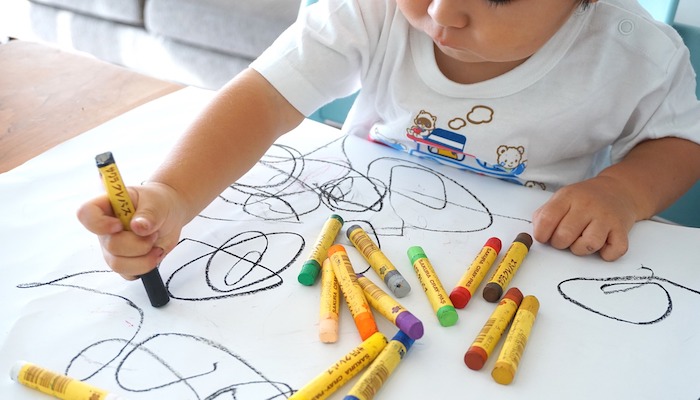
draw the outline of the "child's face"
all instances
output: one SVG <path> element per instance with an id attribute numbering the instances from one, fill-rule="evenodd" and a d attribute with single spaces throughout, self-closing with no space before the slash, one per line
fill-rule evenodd
<path id="1" fill-rule="evenodd" d="M 574 0 L 396 0 L 400 10 L 411 24 L 431 37 L 439 50 L 448 56 L 462 62 L 512 62 L 527 59 L 547 42 L 567 20 L 580 3 Z"/>

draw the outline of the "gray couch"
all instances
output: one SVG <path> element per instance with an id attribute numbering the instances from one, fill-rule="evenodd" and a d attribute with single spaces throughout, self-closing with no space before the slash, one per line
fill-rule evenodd
<path id="1" fill-rule="evenodd" d="M 33 32 L 43 40 L 92 54 L 100 59 L 117 64 L 163 79 L 210 89 L 217 89 L 244 68 L 268 46 L 285 29 L 296 19 L 300 0 L 30 0 L 30 18 Z"/>

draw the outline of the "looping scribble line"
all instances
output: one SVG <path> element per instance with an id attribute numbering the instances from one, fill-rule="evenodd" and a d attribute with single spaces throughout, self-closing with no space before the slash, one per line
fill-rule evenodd
<path id="1" fill-rule="evenodd" d="M 664 284 L 679 288 L 686 291 L 700 295 L 700 291 L 688 287 L 664 278 L 656 276 L 653 270 L 647 267 L 643 266 L 639 269 L 650 272 L 649 276 L 641 275 L 632 275 L 602 278 L 592 278 L 580 277 L 572 278 L 562 281 L 557 287 L 560 295 L 566 300 L 583 309 L 606 318 L 617 321 L 631 324 L 642 325 L 650 325 L 658 323 L 662 321 L 671 315 L 673 308 L 673 302 L 671 294 Z M 580 298 L 576 299 L 573 295 L 567 293 L 569 287 L 578 285 L 587 282 L 598 282 L 602 283 L 598 288 L 598 292 L 604 296 L 628 294 L 635 290 L 646 288 L 658 289 L 664 302 L 662 314 L 642 320 L 633 320 L 626 317 L 604 312 L 596 307 L 585 304 L 585 299 Z M 590 295 L 595 297 L 596 293 L 588 292 L 589 296 Z"/>

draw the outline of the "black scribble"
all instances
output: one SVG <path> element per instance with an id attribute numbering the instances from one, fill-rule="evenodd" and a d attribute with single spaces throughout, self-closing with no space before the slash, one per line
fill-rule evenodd
<path id="1" fill-rule="evenodd" d="M 303 237 L 295 232 L 279 232 L 265 233 L 258 231 L 246 231 L 235 235 L 217 246 L 198 240 L 186 238 L 180 241 L 176 249 L 187 254 L 200 254 L 177 268 L 167 280 L 166 286 L 172 299 L 196 301 L 221 299 L 258 293 L 280 286 L 284 281 L 280 274 L 298 259 L 305 245 Z"/>
<path id="2" fill-rule="evenodd" d="M 590 312 L 616 321 L 639 325 L 649 325 L 659 323 L 672 314 L 673 306 L 672 296 L 666 286 L 676 287 L 700 295 L 699 291 L 655 275 L 652 269 L 642 266 L 641 270 L 649 272 L 649 275 L 634 275 L 600 278 L 592 278 L 578 277 L 565 280 L 558 285 L 558 291 L 564 299 Z M 620 310 L 620 296 L 633 296 L 634 292 L 647 289 L 644 294 L 646 306 L 642 309 L 640 307 L 628 308 Z M 618 314 L 601 310 L 601 305 L 591 306 L 590 303 L 599 304 L 607 301 L 612 302 L 610 308 L 615 310 Z M 635 320 L 630 316 L 634 314 L 649 313 L 643 317 L 639 314 Z M 627 300 L 632 306 L 640 303 Z M 577 290 L 577 295 L 571 293 Z M 601 295 L 604 301 L 600 301 Z M 593 301 L 596 297 L 599 301 Z"/>
<path id="3" fill-rule="evenodd" d="M 381 235 L 403 235 L 406 228 L 435 232 L 468 233 L 483 231 L 492 225 L 495 217 L 531 223 L 527 219 L 499 214 L 494 214 L 472 190 L 446 175 L 416 161 L 393 157 L 380 157 L 363 164 L 352 158 L 346 147 L 348 138 L 344 137 L 304 154 L 288 146 L 275 145 L 255 167 L 254 179 L 244 177 L 221 194 L 218 200 L 234 205 L 247 215 L 262 221 L 300 223 L 303 217 L 324 207 L 329 212 L 339 213 L 345 218 L 351 218 L 358 214 L 365 219 L 382 213 L 388 223 L 382 224 Z M 225 221 L 238 219 L 232 216 L 203 213 L 200 217 Z"/>
<path id="4" fill-rule="evenodd" d="M 477 195 L 477 190 L 466 186 L 433 168 L 399 157 L 379 157 L 368 162 L 366 154 L 353 155 L 346 135 L 303 152 L 291 146 L 275 144 L 248 174 L 225 190 L 198 218 L 211 221 L 213 228 L 181 240 L 161 265 L 161 273 L 171 272 L 166 281 L 169 295 L 175 300 L 204 303 L 246 296 L 266 296 L 285 283 L 284 276 L 289 268 L 298 263 L 305 244 L 304 237 L 295 231 L 308 232 L 308 222 L 318 223 L 319 215 L 340 214 L 346 222 L 355 221 L 364 225 L 380 247 L 383 238 L 404 236 L 409 229 L 437 233 L 466 234 L 487 230 L 499 218 L 531 223 L 526 219 L 494 213 Z M 103 337 L 85 339 L 89 345 L 79 344 L 63 373 L 83 380 L 112 378 L 120 388 L 129 393 L 146 393 L 153 398 L 162 398 L 174 390 L 195 399 L 269 400 L 289 397 L 295 391 L 288 384 L 270 379 L 231 349 L 204 337 L 185 332 L 154 332 L 144 339 L 143 326 L 150 321 L 142 309 L 129 298 L 91 288 L 89 277 L 112 272 L 105 270 L 90 270 L 43 282 L 20 284 L 18 288 L 35 290 L 40 287 L 57 286 L 75 289 L 94 295 L 109 297 L 135 315 L 133 327 L 120 337 L 121 328 L 102 327 L 94 333 Z"/>
<path id="5" fill-rule="evenodd" d="M 156 395 L 160 389 L 176 387 L 179 393 L 190 392 L 192 399 L 246 399 L 267 400 L 287 398 L 295 392 L 288 384 L 270 380 L 251 364 L 225 346 L 203 337 L 184 333 L 170 332 L 157 333 L 141 341 L 136 340 L 145 322 L 145 312 L 128 298 L 118 295 L 83 286 L 74 281 L 97 274 L 114 273 L 107 270 L 91 270 L 68 275 L 45 282 L 36 282 L 17 285 L 21 289 L 33 289 L 47 286 L 66 287 L 80 290 L 96 295 L 112 297 L 122 302 L 138 316 L 133 335 L 125 338 L 114 337 L 101 339 L 78 351 L 62 373 L 85 382 L 100 373 L 112 374 L 119 387 L 126 392 L 147 392 Z M 149 383 L 143 386 L 144 376 Z"/>

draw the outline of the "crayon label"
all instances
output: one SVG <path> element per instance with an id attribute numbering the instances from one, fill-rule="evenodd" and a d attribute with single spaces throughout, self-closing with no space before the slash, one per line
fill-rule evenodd
<path id="1" fill-rule="evenodd" d="M 357 284 L 354 272 L 349 272 L 352 268 L 350 260 L 346 253 L 336 251 L 331 255 L 330 260 L 339 283 L 344 297 L 352 315 L 355 317 L 364 312 L 370 312 L 370 309 L 362 291 L 361 287 Z M 355 278 L 355 282 L 353 282 L 353 278 Z"/>
<path id="2" fill-rule="evenodd" d="M 414 262 L 413 266 L 424 291 L 428 297 L 435 312 L 445 305 L 453 306 L 439 279 L 435 273 L 431 264 L 426 258 L 419 258 Z"/>
<path id="3" fill-rule="evenodd" d="M 487 356 L 490 355 L 502 336 L 511 320 L 518 309 L 518 305 L 512 300 L 503 298 L 500 302 L 474 341 L 472 345 L 480 347 L 486 352 Z"/>
<path id="4" fill-rule="evenodd" d="M 121 220 L 124 227 L 128 229 L 130 220 L 135 211 L 135 209 L 128 195 L 127 189 L 123 183 L 119 172 L 115 164 L 110 164 L 107 166 L 99 168 L 100 173 L 111 204 L 115 214 Z"/>
<path id="5" fill-rule="evenodd" d="M 402 312 L 407 311 L 404 307 L 397 302 L 390 296 L 366 278 L 359 278 L 358 281 L 362 287 L 366 295 L 366 298 L 370 305 L 386 318 L 394 324 L 398 315 Z"/>
<path id="6" fill-rule="evenodd" d="M 527 310 L 520 310 L 517 314 L 513 322 L 511 330 L 508 335 L 498 358 L 498 362 L 504 362 L 511 365 L 513 370 L 517 370 L 520 360 L 533 326 L 535 319 L 535 314 Z"/>
<path id="7" fill-rule="evenodd" d="M 26 386 L 37 390 L 43 393 L 63 399 L 79 399 L 102 400 L 108 395 L 108 392 L 93 387 L 83 382 L 42 368 L 31 364 L 27 364 L 22 367 L 18 376 L 18 381 Z"/>
<path id="8" fill-rule="evenodd" d="M 359 250 L 365 259 L 380 277 L 383 281 L 387 273 L 396 269 L 387 257 L 386 257 L 365 232 L 358 228 L 352 231 L 349 237 L 354 246 Z"/>
<path id="9" fill-rule="evenodd" d="M 529 250 L 523 243 L 518 242 L 514 242 L 511 246 L 492 277 L 489 281 L 497 283 L 504 289 L 508 286 L 512 278 L 517 271 Z"/>
<path id="10" fill-rule="evenodd" d="M 360 400 L 368 400 L 373 399 L 376 394 L 391 374 L 396 368 L 405 355 L 407 351 L 406 347 L 399 341 L 392 340 L 387 345 L 383 351 L 348 393 L 348 396 L 354 396 Z"/>
<path id="11" fill-rule="evenodd" d="M 471 294 L 475 293 L 478 287 L 487 273 L 489 269 L 496 259 L 498 254 L 495 250 L 489 247 L 485 247 L 479 254 L 473 262 L 472 265 L 463 276 L 458 283 L 458 285 L 466 288 Z"/>
<path id="12" fill-rule="evenodd" d="M 340 294 L 340 290 L 339 285 L 334 273 L 330 260 L 325 259 L 322 268 L 321 296 L 320 319 L 331 317 L 337 319 L 339 314 Z"/>
<path id="13" fill-rule="evenodd" d="M 330 367 L 318 375 L 310 382 L 290 397 L 290 400 L 304 400 L 325 399 L 333 393 L 363 369 L 369 365 L 387 345 L 387 339 L 382 333 L 377 332 L 364 341 L 362 344 L 347 354 Z"/>
<path id="14" fill-rule="evenodd" d="M 310 253 L 309 258 L 317 261 L 321 266 L 325 258 L 327 258 L 327 250 L 333 243 L 343 224 L 335 218 L 329 218 L 324 224 L 320 233 Z"/>

